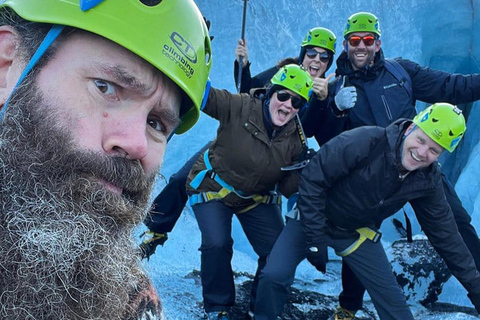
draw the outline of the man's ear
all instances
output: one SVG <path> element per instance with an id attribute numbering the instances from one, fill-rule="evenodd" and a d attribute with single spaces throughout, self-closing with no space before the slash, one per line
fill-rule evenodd
<path id="1" fill-rule="evenodd" d="M 404 136 L 408 136 L 414 129 L 416 127 L 415 123 L 412 122 L 406 130 L 405 129 Z"/>
<path id="2" fill-rule="evenodd" d="M 382 41 L 380 40 L 382 39 L 377 39 L 375 42 L 375 52 L 378 52 L 380 50 Z"/>
<path id="3" fill-rule="evenodd" d="M 0 105 L 3 105 L 13 89 L 21 73 L 20 65 L 23 65 L 17 51 L 20 41 L 20 36 L 11 26 L 0 26 Z"/>

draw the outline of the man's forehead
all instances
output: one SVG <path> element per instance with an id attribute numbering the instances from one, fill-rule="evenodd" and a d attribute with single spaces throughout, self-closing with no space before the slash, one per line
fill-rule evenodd
<path id="1" fill-rule="evenodd" d="M 444 149 L 443 147 L 434 140 L 428 135 L 420 128 L 417 125 L 416 128 L 418 130 L 414 130 L 414 134 L 415 133 L 425 139 L 425 140 L 430 147 L 437 149 L 440 151 L 443 151 Z"/>
<path id="2" fill-rule="evenodd" d="M 326 52 L 326 49 L 316 46 L 314 46 L 310 48 L 320 53 Z"/>
<path id="3" fill-rule="evenodd" d="M 124 47 L 110 40 L 95 34 L 82 30 L 76 30 L 70 34 L 61 42 L 61 46 L 66 46 L 69 53 L 73 56 L 83 55 L 82 58 L 86 66 L 90 65 L 100 70 L 114 74 L 126 82 L 138 87 L 143 86 L 152 81 L 155 76 L 165 77 L 163 73 L 146 60 Z"/>
<path id="4" fill-rule="evenodd" d="M 371 32 L 354 32 L 350 34 L 349 33 L 348 37 L 355 36 L 366 36 L 368 35 L 375 36 L 375 34 Z"/>

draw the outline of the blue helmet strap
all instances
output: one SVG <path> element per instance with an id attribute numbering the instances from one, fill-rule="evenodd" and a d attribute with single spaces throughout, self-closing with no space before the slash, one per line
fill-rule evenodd
<path id="1" fill-rule="evenodd" d="M 20 76 L 15 86 L 0 112 L 0 123 L 2 121 L 10 100 L 13 94 L 36 64 L 65 27 L 64 25 L 53 25 L 49 31 L 40 45 L 32 57 Z"/>
<path id="2" fill-rule="evenodd" d="M 206 102 L 207 102 L 211 87 L 211 82 L 209 77 L 207 80 L 206 87 L 204 91 L 204 95 L 203 96 L 201 105 L 200 110 L 203 110 L 205 108 Z"/>
<path id="3" fill-rule="evenodd" d="M 206 84 L 206 85 L 203 96 L 202 101 L 200 108 L 200 110 L 203 110 L 205 106 L 208 99 L 209 94 L 211 87 L 211 82 L 210 78 L 208 78 Z M 170 134 L 167 139 L 167 143 L 169 142 L 174 135 L 176 131 L 177 128 L 170 133 Z"/>
<path id="4" fill-rule="evenodd" d="M 80 8 L 83 11 L 87 11 L 96 6 L 105 0 L 79 0 Z"/>

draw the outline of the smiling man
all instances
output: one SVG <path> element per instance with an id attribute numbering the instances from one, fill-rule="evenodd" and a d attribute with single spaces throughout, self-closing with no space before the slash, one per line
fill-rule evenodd
<path id="1" fill-rule="evenodd" d="M 469 296 L 476 309 L 480 311 L 480 275 L 476 268 L 473 257 L 466 246 L 454 222 L 454 217 L 445 197 L 437 158 L 445 149 L 452 153 L 466 131 L 465 120 L 460 110 L 449 103 L 436 103 L 417 115 L 413 120 L 400 119 L 387 127 L 365 126 L 342 133 L 325 144 L 303 170 L 300 177 L 298 207 L 299 219 L 288 219 L 286 226 L 279 237 L 259 278 L 259 284 L 255 320 L 273 320 L 281 313 L 288 294 L 288 287 L 293 283 L 295 268 L 305 257 L 321 272 L 326 272 L 327 246 L 332 247 L 354 273 L 368 292 L 381 320 L 413 320 L 402 290 L 397 283 L 380 240 L 379 224 L 409 202 L 413 208 L 425 234 L 448 266 L 452 273 L 469 292 Z M 353 315 L 346 315 L 344 319 L 353 318 Z"/>
<path id="2" fill-rule="evenodd" d="M 389 261 L 379 240 L 381 235 L 377 230 L 382 221 L 396 212 L 409 202 L 414 210 L 420 225 L 434 247 L 447 264 L 451 272 L 469 292 L 469 296 L 476 309 L 480 311 L 480 275 L 476 268 L 473 258 L 456 227 L 451 209 L 446 200 L 441 181 L 441 173 L 437 160 L 444 149 L 452 153 L 466 131 L 465 120 L 460 109 L 448 103 L 436 103 L 420 113 L 412 121 L 400 120 L 385 128 L 371 126 L 358 128 L 344 133 L 325 144 L 304 170 L 300 178 L 298 208 L 305 237 L 307 258 L 321 273 L 326 271 L 327 245 L 332 247 L 359 279 L 368 292 L 381 319 L 413 319 L 402 291 L 392 273 Z"/>
<path id="3" fill-rule="evenodd" d="M 322 145 L 340 133 L 360 126 L 373 125 L 386 127 L 400 118 L 412 118 L 416 115 L 415 101 L 421 101 L 431 104 L 442 101 L 457 105 L 473 102 L 480 99 L 480 74 L 471 74 L 449 73 L 424 66 L 409 60 L 400 58 L 388 59 L 384 56 L 382 47 L 380 21 L 374 14 L 367 12 L 357 12 L 347 19 L 344 29 L 343 51 L 336 61 L 337 68 L 335 72 L 337 77 L 328 87 L 328 98 L 321 104 L 309 106 L 302 117 L 302 123 L 307 137 L 314 136 L 319 144 Z M 476 266 L 480 271 L 480 241 L 476 231 L 471 222 L 471 217 L 462 204 L 452 185 L 443 174 L 442 182 L 444 186 L 445 195 L 454 215 L 456 224 L 461 235 L 475 260 Z M 364 289 L 348 267 L 344 265 L 342 273 L 343 290 L 339 298 L 340 309 L 331 319 L 352 319 L 355 312 L 362 308 Z"/>
<path id="4" fill-rule="evenodd" d="M 102 1 L 54 0 L 5 0 L 0 7 L 0 100 L 2 106 L 0 136 L 0 204 L 0 305 L 0 319 L 162 319 L 162 307 L 156 293 L 141 266 L 132 242 L 131 232 L 144 218 L 152 185 L 161 164 L 168 137 L 175 132 L 183 133 L 196 123 L 210 68 L 210 41 L 207 28 L 196 5 L 191 0 L 106 0 Z M 180 22 L 171 18 L 179 15 L 185 17 Z"/>

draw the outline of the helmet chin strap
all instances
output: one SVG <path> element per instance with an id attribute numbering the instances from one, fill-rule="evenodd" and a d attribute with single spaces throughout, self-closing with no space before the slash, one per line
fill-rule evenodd
<path id="1" fill-rule="evenodd" d="M 403 169 L 407 170 L 404 168 L 403 167 L 402 163 L 403 157 L 403 152 L 404 144 L 406 137 L 412 133 L 415 129 L 417 126 L 415 125 L 411 127 L 413 128 L 407 129 L 409 130 L 405 132 L 402 138 L 402 141 L 400 145 L 399 159 L 400 161 L 399 166 L 398 164 L 399 169 Z"/>
<path id="2" fill-rule="evenodd" d="M 40 45 L 32 57 L 20 76 L 15 86 L 10 94 L 1 111 L 0 112 L 0 126 L 8 106 L 11 98 L 13 94 L 36 64 L 65 27 L 64 25 L 53 25 L 49 31 Z"/>

